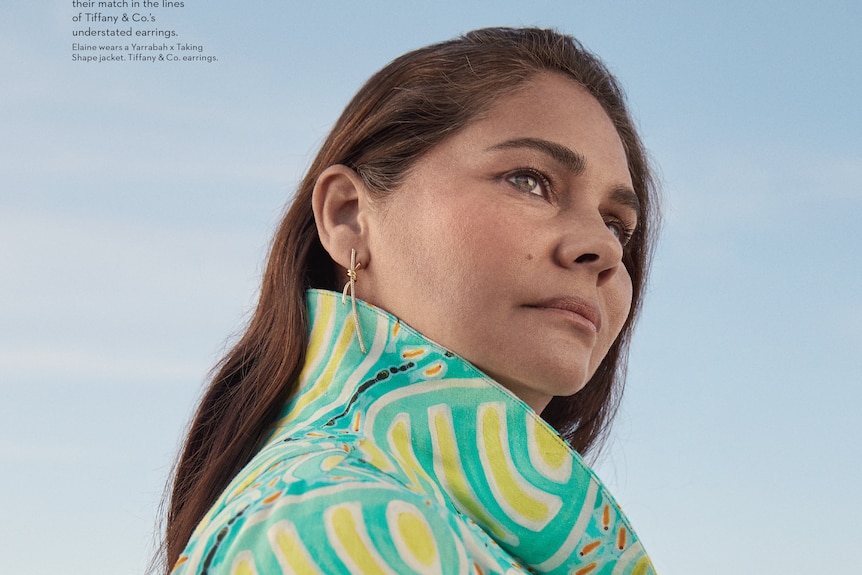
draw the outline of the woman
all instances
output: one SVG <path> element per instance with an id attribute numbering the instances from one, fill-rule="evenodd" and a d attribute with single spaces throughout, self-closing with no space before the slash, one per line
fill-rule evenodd
<path id="1" fill-rule="evenodd" d="M 613 415 L 622 382 L 627 347 L 642 296 L 655 217 L 653 186 L 646 157 L 614 78 L 597 59 L 566 35 L 540 29 L 486 29 L 403 55 L 370 79 L 346 108 L 310 168 L 274 240 L 257 310 L 244 336 L 223 361 L 195 416 L 175 477 L 166 540 L 168 560 L 177 574 L 202 573 L 653 573 L 649 559 L 612 498 L 579 456 L 596 448 Z"/>

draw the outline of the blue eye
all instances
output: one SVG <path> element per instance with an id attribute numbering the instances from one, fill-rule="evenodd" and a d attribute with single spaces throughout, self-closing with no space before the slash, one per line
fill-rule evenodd
<path id="1" fill-rule="evenodd" d="M 634 228 L 632 226 L 626 225 L 622 220 L 613 219 L 606 221 L 606 225 L 611 232 L 624 247 L 630 240 L 634 232 Z"/>

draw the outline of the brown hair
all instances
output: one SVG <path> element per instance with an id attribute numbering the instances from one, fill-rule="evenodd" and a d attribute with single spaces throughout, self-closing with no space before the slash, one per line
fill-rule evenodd
<path id="1" fill-rule="evenodd" d="M 640 308 L 649 261 L 649 249 L 657 222 L 654 185 L 646 154 L 626 108 L 621 89 L 607 68 L 575 39 L 552 30 L 493 28 L 470 32 L 457 39 L 422 48 L 399 57 L 369 79 L 343 111 L 309 169 L 274 238 L 257 308 L 245 333 L 219 365 L 195 415 L 176 469 L 167 517 L 165 543 L 168 567 L 176 561 L 196 525 L 231 479 L 250 460 L 289 395 L 302 366 L 307 343 L 306 288 L 313 287 L 340 289 L 333 262 L 320 244 L 312 211 L 311 194 L 319 174 L 330 165 L 343 164 L 355 169 L 370 190 L 380 197 L 395 190 L 408 169 L 428 150 L 469 123 L 499 99 L 539 72 L 559 73 L 584 87 L 604 108 L 616 128 L 624 145 L 635 190 L 643 213 L 623 258 L 633 282 L 632 310 L 621 333 L 590 382 L 575 396 L 554 398 L 541 415 L 579 452 L 585 454 L 600 443 L 616 410 L 623 382 L 627 351 L 634 322 Z"/>

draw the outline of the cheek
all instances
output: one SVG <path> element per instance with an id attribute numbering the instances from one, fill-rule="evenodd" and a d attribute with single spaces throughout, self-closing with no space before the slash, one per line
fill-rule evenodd
<path id="1" fill-rule="evenodd" d="M 609 317 L 612 321 L 613 331 L 611 340 L 614 340 L 618 336 L 630 313 L 633 294 L 632 281 L 628 272 L 622 265 L 620 270 L 616 275 L 611 283 L 608 301 L 608 311 Z"/>
<path id="2" fill-rule="evenodd" d="M 411 238 L 411 242 L 429 263 L 434 263 L 434 267 L 439 273 L 434 280 L 446 282 L 450 273 L 464 271 L 463 275 L 474 275 L 480 270 L 470 269 L 483 264 L 494 251 L 489 249 L 506 241 L 506 234 L 499 219 L 488 213 L 487 206 L 478 205 L 467 198 L 460 198 L 441 193 L 439 199 L 418 213 L 411 230 L 406 234 Z"/>
<path id="3" fill-rule="evenodd" d="M 415 194 L 412 201 L 393 204 L 383 217 L 375 221 L 374 241 L 369 247 L 373 260 L 376 287 L 375 294 L 384 294 L 380 306 L 393 312 L 397 310 L 386 308 L 394 297 L 400 300 L 398 312 L 414 315 L 418 306 L 439 305 L 439 300 L 466 288 L 462 283 L 474 275 L 471 248 L 476 240 L 468 221 L 457 217 L 458 211 L 443 203 L 429 204 L 423 194 Z"/>

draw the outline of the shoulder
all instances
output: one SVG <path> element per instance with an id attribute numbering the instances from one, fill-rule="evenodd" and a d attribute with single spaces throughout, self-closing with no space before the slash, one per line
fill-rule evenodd
<path id="1" fill-rule="evenodd" d="M 198 529 L 176 568 L 175 574 L 210 573 L 357 573 L 369 570 L 382 573 L 431 572 L 468 572 L 471 541 L 465 545 L 463 520 L 452 510 L 424 493 L 412 490 L 396 479 L 371 465 L 345 445 L 323 442 L 298 442 L 279 449 L 265 449 L 228 489 L 216 513 Z"/>

